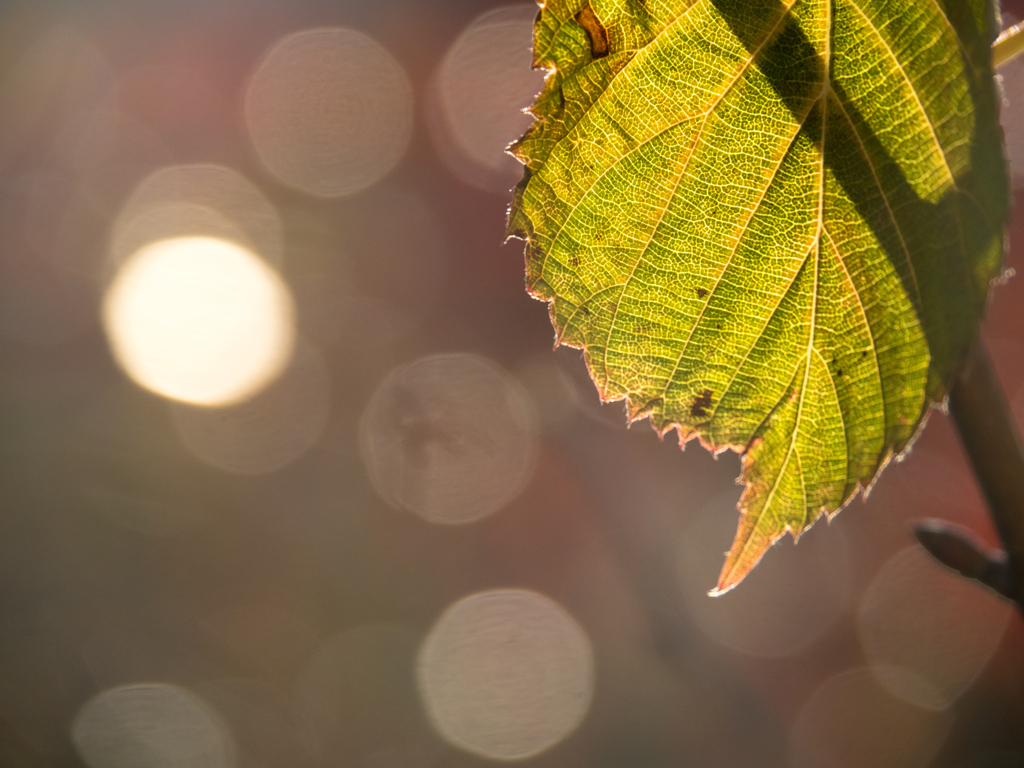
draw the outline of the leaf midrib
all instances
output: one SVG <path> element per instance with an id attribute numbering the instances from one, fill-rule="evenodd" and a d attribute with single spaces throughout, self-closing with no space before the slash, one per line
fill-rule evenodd
<path id="1" fill-rule="evenodd" d="M 787 453 L 781 464 L 771 491 L 758 514 L 758 522 L 770 510 L 772 502 L 792 457 L 796 454 L 797 470 L 801 483 L 803 519 L 801 529 L 807 525 L 808 503 L 805 479 L 797 445 L 803 414 L 812 363 L 812 355 L 816 354 L 821 358 L 820 352 L 815 348 L 815 338 L 821 257 L 821 245 L 825 230 L 824 213 L 825 209 L 826 177 L 825 161 L 827 146 L 828 97 L 830 92 L 833 33 L 833 7 L 831 2 L 825 2 L 829 13 L 825 25 L 824 63 L 821 90 L 811 109 L 820 104 L 822 113 L 821 142 L 819 153 L 819 186 L 818 219 L 813 248 L 815 260 L 810 326 L 807 350 L 803 357 L 804 375 L 796 417 Z M 735 559 L 735 564 L 728 574 L 728 579 L 720 577 L 720 581 L 730 581 L 738 565 L 744 562 L 754 537 L 752 530 Z M 849 457 L 847 456 L 844 489 L 849 479 Z M 839 408 L 845 438 L 847 433 L 841 407 Z M 836 384 L 830 375 L 830 380 L 834 389 Z M 787 396 L 784 392 L 779 401 Z M 807 120 L 805 115 L 802 124 Z"/>

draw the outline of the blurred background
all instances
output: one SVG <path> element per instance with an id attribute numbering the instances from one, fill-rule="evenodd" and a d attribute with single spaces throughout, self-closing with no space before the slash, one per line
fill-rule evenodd
<path id="1" fill-rule="evenodd" d="M 531 123 L 522 112 L 543 82 L 529 67 L 532 5 L 471 0 L 95 0 L 4 2 L 0 16 L 0 765 L 108 768 L 466 768 L 517 759 L 539 767 L 1003 768 L 1024 765 L 1024 625 L 1005 603 L 940 569 L 911 544 L 909 521 L 931 516 L 967 525 L 993 546 L 997 540 L 948 418 L 936 412 L 908 460 L 887 470 L 870 496 L 800 541 L 780 543 L 737 591 L 708 599 L 736 526 L 738 458 L 662 442 L 642 423 L 627 429 L 621 404 L 601 406 L 577 351 L 555 350 L 545 307 L 524 294 L 521 243 L 503 244 L 505 210 L 520 167 L 501 150 Z M 997 288 L 984 332 L 1019 419 L 1024 423 L 1024 281 L 1016 276 Z M 1024 59 L 1004 69 L 1006 139 L 1017 182 L 1024 184 Z M 1005 3 L 1011 21 L 1024 17 L 1024 2 Z M 1019 247 L 1007 266 L 1024 267 Z M 1009 242 L 1024 242 L 1019 220 Z"/>

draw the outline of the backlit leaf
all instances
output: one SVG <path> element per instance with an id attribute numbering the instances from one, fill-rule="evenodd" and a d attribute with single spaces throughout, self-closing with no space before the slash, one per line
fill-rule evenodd
<path id="1" fill-rule="evenodd" d="M 509 233 L 526 239 L 527 283 L 533 295 L 548 302 L 559 343 L 581 348 L 603 400 L 625 399 L 632 419 L 648 417 L 661 432 L 676 428 L 683 443 L 695 437 L 712 450 L 732 449 L 743 454 L 740 527 L 716 591 L 733 588 L 786 530 L 797 536 L 823 514 L 833 514 L 874 480 L 890 458 L 907 448 L 931 405 L 941 401 L 977 330 L 993 278 L 1001 270 L 1009 191 L 990 50 L 998 25 L 988 0 L 546 0 L 536 21 L 535 64 L 551 71 L 533 111 L 539 120 L 513 149 L 527 167 L 511 209 Z"/>

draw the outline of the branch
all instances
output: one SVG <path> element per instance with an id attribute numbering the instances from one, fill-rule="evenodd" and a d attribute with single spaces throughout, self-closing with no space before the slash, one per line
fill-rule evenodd
<path id="1" fill-rule="evenodd" d="M 1024 571 L 1024 458 L 1014 418 L 994 371 L 984 343 L 979 334 L 970 352 L 965 368 L 955 381 L 949 397 L 949 407 L 963 445 L 985 498 L 1006 552 L 1008 570 L 1002 577 L 1000 592 L 1013 599 L 1024 613 L 1024 581 L 1020 578 Z M 953 562 L 946 562 L 951 567 L 958 568 Z"/>
<path id="2" fill-rule="evenodd" d="M 954 383 L 949 400 L 949 406 L 962 443 L 987 502 L 1005 551 L 990 552 L 976 540 L 969 531 L 941 521 L 930 520 L 911 526 L 915 537 L 936 560 L 967 578 L 973 579 L 1015 603 L 1024 614 L 1024 458 L 1014 418 L 994 371 L 985 344 L 979 334 L 973 346 L 964 369 Z M 1024 21 L 1002 32 L 992 46 L 993 66 L 998 67 L 1010 61 L 1024 51 Z"/>

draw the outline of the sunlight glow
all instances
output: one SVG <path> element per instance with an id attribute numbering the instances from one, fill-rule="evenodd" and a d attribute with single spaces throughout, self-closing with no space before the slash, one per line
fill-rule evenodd
<path id="1" fill-rule="evenodd" d="M 171 399 L 208 406 L 233 404 L 247 399 L 274 380 L 288 365 L 294 346 L 294 307 L 289 291 L 277 274 L 262 260 L 244 248 L 227 241 L 205 237 L 184 237 L 158 241 L 140 249 L 124 263 L 105 293 L 102 318 L 115 357 L 131 378 L 142 386 Z"/>

